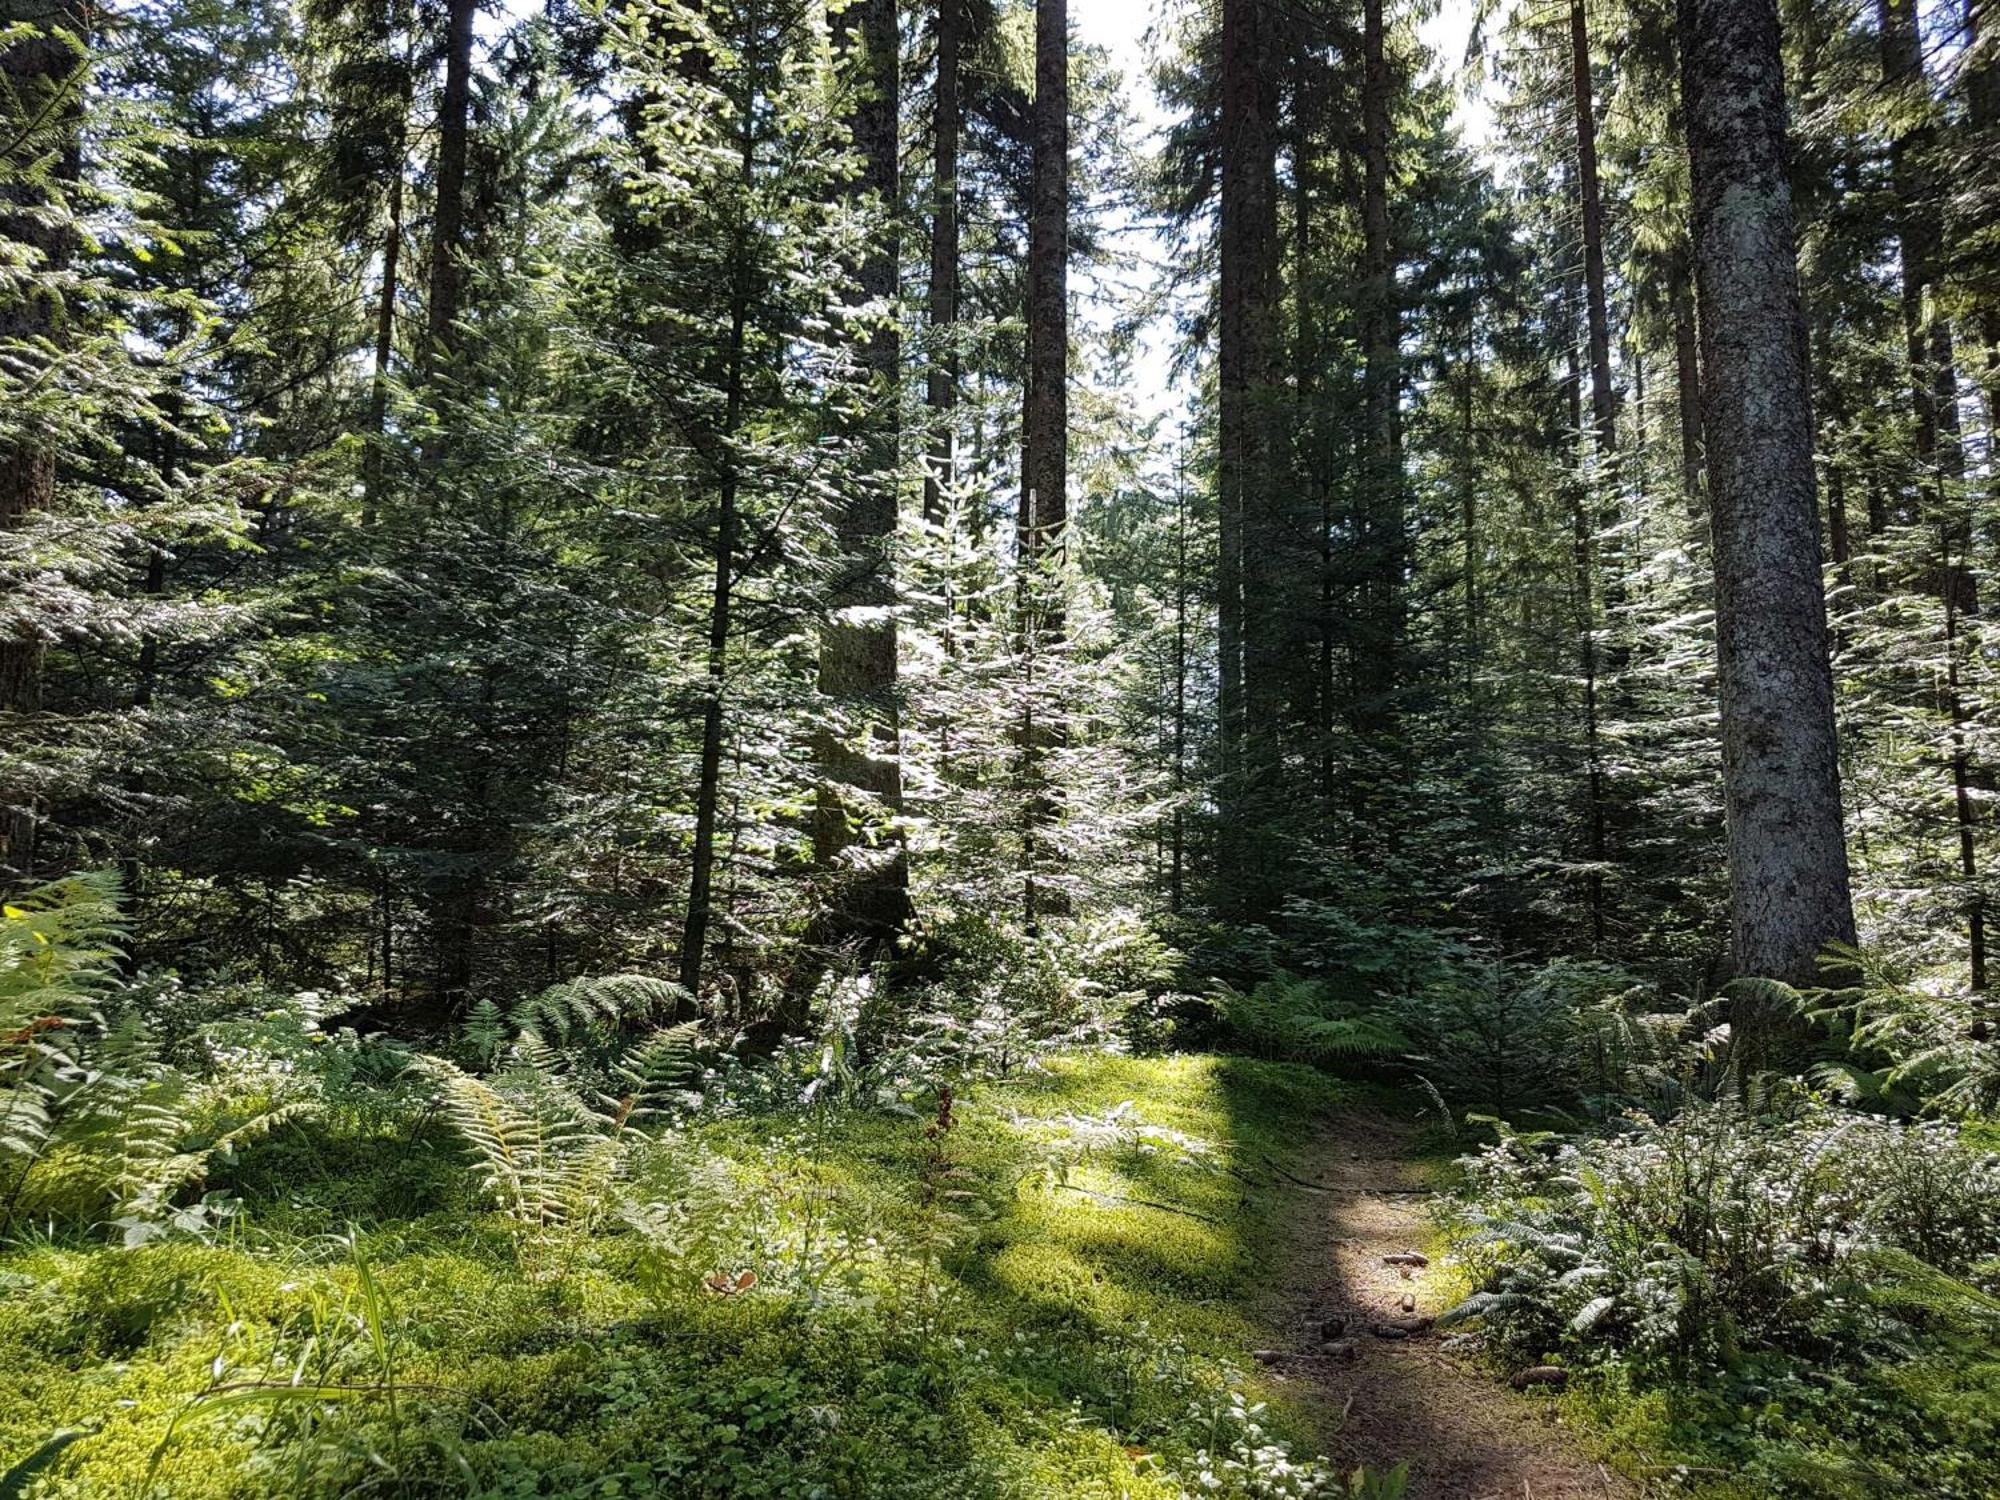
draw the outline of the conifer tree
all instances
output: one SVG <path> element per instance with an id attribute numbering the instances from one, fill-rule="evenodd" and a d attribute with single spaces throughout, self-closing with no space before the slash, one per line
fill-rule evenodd
<path id="1" fill-rule="evenodd" d="M 1786 176 L 1784 83 L 1775 0 L 1679 0 L 1683 87 L 1694 193 L 1694 231 L 1717 588 L 1717 641 L 1728 824 L 1733 966 L 1738 975 L 1813 984 L 1828 944 L 1855 940 L 1841 802 L 1814 488 L 1805 324 L 1798 290 L 1791 191 Z M 1736 1021 L 1751 1056 L 1767 1056 L 1780 1020 L 1745 1000 Z"/>
<path id="2" fill-rule="evenodd" d="M 10 359 L 45 363 L 64 332 L 63 274 L 77 248 L 70 197 L 81 169 L 79 127 L 86 74 L 87 7 L 79 0 L 51 4 L 12 0 L 0 13 L 0 24 L 15 29 L 0 51 L 0 123 L 6 134 L 6 154 L 0 161 L 0 236 L 18 276 L 0 298 L 0 346 Z M 57 484 L 58 447 L 28 413 L 26 421 L 8 420 L 0 428 L 0 532 L 19 533 L 54 504 Z M 40 708 L 43 643 L 39 621 L 0 617 L 0 723 L 17 723 Z M 0 787 L 0 872 L 24 877 L 34 866 L 35 817 L 31 796 L 23 787 Z"/>

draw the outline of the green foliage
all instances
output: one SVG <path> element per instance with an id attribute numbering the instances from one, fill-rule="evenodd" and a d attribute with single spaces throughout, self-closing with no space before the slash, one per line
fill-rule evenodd
<path id="1" fill-rule="evenodd" d="M 1662 1122 L 1635 1116 L 1606 1137 L 1564 1143 L 1513 1137 L 1464 1163 L 1465 1183 L 1446 1217 L 1471 1294 L 1439 1322 L 1476 1324 L 1489 1347 L 1514 1362 L 1556 1359 L 1680 1399 L 1706 1390 L 1746 1404 L 1765 1438 L 1736 1458 L 1774 1494 L 1822 1494 L 1825 1473 L 1921 1476 L 1934 1494 L 1972 1496 L 2000 1453 L 1993 1423 L 1965 1420 L 1958 1392 L 1977 1389 L 1995 1336 L 1995 1224 L 2000 1222 L 2000 1160 L 1941 1124 L 1902 1125 L 1811 1102 L 1786 1115 L 1753 1115 L 1737 1106 L 1690 1104 Z M 1925 1457 L 1899 1451 L 1903 1423 L 1923 1429 Z M 1922 1383 L 1899 1381 L 1899 1367 L 1931 1372 Z M 1727 1420 L 1702 1441 L 1730 1442 Z"/>
<path id="2" fill-rule="evenodd" d="M 1536 968 L 1493 962 L 1461 965 L 1452 977 L 1413 996 L 1403 1014 L 1415 1040 L 1416 1066 L 1442 1093 L 1503 1116 L 1529 1107 L 1567 1104 L 1582 1096 L 1617 1099 L 1655 1096 L 1672 1085 L 1666 1070 L 1676 1058 L 1670 1037 L 1681 1029 L 1683 1018 L 1674 1014 L 1655 1021 L 1635 1012 L 1643 988 L 1614 966 L 1588 961 L 1558 960 Z"/>
<path id="3" fill-rule="evenodd" d="M 435 1086 L 445 1116 L 476 1155 L 482 1184 L 498 1206 L 519 1225 L 535 1227 L 562 1225 L 597 1209 L 620 1160 L 615 1122 L 602 1115 L 561 1075 L 549 1050 L 528 1039 L 513 1046 L 490 1077 L 472 1076 L 445 1059 L 426 1057 L 417 1064 Z"/>
<path id="4" fill-rule="evenodd" d="M 0 1279 L 38 1289 L 0 1304 L 0 1358 L 19 1376 L 0 1397 L 0 1453 L 30 1453 L 59 1419 L 95 1428 L 43 1472 L 46 1497 L 138 1491 L 151 1477 L 155 1497 L 335 1496 L 362 1484 L 395 1495 L 930 1495 L 960 1493 L 1300 1496 L 1350 1493 L 1347 1479 L 1295 1456 L 1301 1416 L 1230 1360 L 1260 1337 L 1251 1312 L 1288 1199 L 1213 1169 L 1215 1161 L 1285 1161 L 1337 1092 L 1315 1073 L 1233 1058 L 1071 1059 L 906 1114 L 836 1108 L 820 1118 L 737 1116 L 635 1141 L 625 1177 L 598 1190 L 617 1210 L 568 1241 L 564 1276 L 522 1276 L 510 1223 L 446 1208 L 347 1231 L 334 1219 L 352 1177 L 401 1171 L 391 1150 L 342 1161 L 331 1175 L 285 1171 L 244 1205 L 246 1231 L 227 1244 L 21 1244 L 0 1257 Z M 1046 1141 L 1106 1119 L 1108 1135 L 1070 1169 L 1094 1197 L 1021 1176 Z M 242 1183 L 260 1183 L 259 1156 L 297 1163 L 295 1140 L 323 1129 L 313 1121 L 245 1153 Z M 434 1149 L 405 1130 L 402 1151 Z"/>
<path id="5" fill-rule="evenodd" d="M 1219 981 L 1215 991 L 1215 1008 L 1228 1036 L 1237 1045 L 1256 1055 L 1332 1068 L 1401 1057 L 1411 1044 L 1382 1009 L 1349 999 L 1334 982 L 1279 975 L 1256 984 L 1246 993 Z"/>
<path id="6" fill-rule="evenodd" d="M 96 1019 L 95 1006 L 114 978 L 122 935 L 116 880 L 108 874 L 76 877 L 23 895 L 0 911 L 0 1159 L 9 1174 L 9 1192 L 17 1199 L 28 1171 L 48 1147 L 61 1106 L 95 1082 L 82 1063 L 83 1034 Z"/>
<path id="7" fill-rule="evenodd" d="M 1983 995 L 1917 987 L 1885 966 L 1879 954 L 1851 951 L 1844 955 L 1860 968 L 1861 984 L 1800 1003 L 1843 1055 L 1828 1064 L 1822 1078 L 1858 1104 L 1907 1112 L 1923 1110 L 1964 1118 L 1991 1116 L 2000 1106 L 2000 1029 Z"/>

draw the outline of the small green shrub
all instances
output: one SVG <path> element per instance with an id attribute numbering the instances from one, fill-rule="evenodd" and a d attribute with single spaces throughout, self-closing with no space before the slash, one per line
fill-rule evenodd
<path id="1" fill-rule="evenodd" d="M 1414 1038 L 1417 1068 L 1447 1097 L 1504 1116 L 1529 1108 L 1572 1103 L 1588 1095 L 1631 1095 L 1644 1086 L 1638 1072 L 1659 1062 L 1655 1031 L 1637 1020 L 1629 1002 L 1637 988 L 1632 978 L 1609 965 L 1560 959 L 1535 968 L 1494 961 L 1462 964 L 1447 981 L 1430 986 L 1410 999 L 1402 1014 Z"/>
<path id="2" fill-rule="evenodd" d="M 1606 1136 L 1566 1141 L 1509 1136 L 1463 1164 L 1465 1179 L 1446 1221 L 1473 1294 L 1439 1322 L 1477 1326 L 1487 1346 L 1514 1364 L 1557 1358 L 1581 1367 L 1613 1367 L 1672 1393 L 1729 1391 L 1758 1413 L 1770 1436 L 1752 1457 L 1768 1495 L 1845 1494 L 1827 1478 L 1844 1450 L 1853 1473 L 1921 1474 L 1878 1452 L 1898 1425 L 1922 1424 L 1938 1457 L 1966 1472 L 2000 1472 L 2000 1425 L 1953 1409 L 1946 1392 L 1990 1362 L 2000 1323 L 2000 1161 L 1943 1124 L 1902 1124 L 1809 1101 L 1786 1114 L 1756 1114 L 1737 1104 L 1690 1104 L 1662 1121 L 1635 1115 Z M 1932 1388 L 1899 1388 L 1897 1370 L 1955 1371 Z M 1990 1491 L 1940 1485 L 1923 1493 L 1970 1497 Z"/>

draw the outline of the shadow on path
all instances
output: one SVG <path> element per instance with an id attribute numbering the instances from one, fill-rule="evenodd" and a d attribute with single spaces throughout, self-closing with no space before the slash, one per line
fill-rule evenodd
<path id="1" fill-rule="evenodd" d="M 1286 1336 L 1273 1372 L 1314 1391 L 1323 1416 L 1323 1449 L 1344 1471 L 1363 1464 L 1381 1470 L 1408 1461 L 1411 1500 L 1632 1500 L 1638 1490 L 1585 1454 L 1546 1397 L 1519 1394 L 1442 1348 L 1435 1332 L 1425 1330 L 1399 1340 L 1376 1337 L 1374 1327 L 1404 1317 L 1406 1296 L 1420 1318 L 1441 1313 L 1434 1275 L 1416 1268 L 1408 1280 L 1383 1257 L 1423 1249 L 1431 1233 L 1426 1197 L 1409 1160 L 1411 1126 L 1379 1113 L 1359 1111 L 1331 1119 L 1321 1139 L 1302 1148 L 1298 1206 L 1287 1222 L 1274 1275 L 1273 1320 Z M 1337 1319 L 1345 1346 L 1326 1353 L 1325 1326 Z"/>

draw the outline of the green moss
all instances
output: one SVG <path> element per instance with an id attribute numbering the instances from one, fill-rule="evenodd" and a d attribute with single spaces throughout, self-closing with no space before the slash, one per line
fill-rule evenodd
<path id="1" fill-rule="evenodd" d="M 55 1427 L 91 1425 L 43 1487 L 48 1496 L 136 1495 L 158 1455 L 158 1496 L 335 1495 L 368 1478 L 376 1494 L 512 1496 L 1148 1496 L 1180 1493 L 1173 1471 L 1214 1435 L 1188 1408 L 1219 1395 L 1244 1351 L 1269 1339 L 1256 1313 L 1285 1194 L 1266 1164 L 1289 1161 L 1342 1096 L 1341 1086 L 1313 1071 L 1237 1058 L 1072 1059 L 972 1091 L 949 1138 L 951 1218 L 927 1208 L 923 1120 L 860 1112 L 786 1127 L 745 1119 L 711 1126 L 649 1167 L 664 1198 L 698 1146 L 730 1183 L 698 1249 L 671 1257 L 611 1214 L 583 1234 L 524 1236 L 488 1211 L 448 1141 L 291 1130 L 249 1152 L 226 1185 L 246 1201 L 223 1245 L 165 1244 L 131 1252 L 90 1243 L 20 1247 L 0 1258 L 0 1464 L 30 1451 Z M 1060 1181 L 1044 1167 L 1063 1118 L 1101 1116 L 1129 1100 L 1150 1127 L 1187 1137 L 1205 1159 L 1128 1145 L 1094 1153 Z M 390 1313 L 382 1327 L 396 1386 L 394 1419 L 352 1252 L 335 1234 L 349 1224 Z M 338 1400 L 196 1400 L 219 1385 L 294 1379 L 348 1387 Z M 765 1266 L 757 1288 L 728 1298 L 703 1290 L 702 1271 Z M 1296 1439 L 1306 1426 L 1279 1404 L 1271 1425 Z"/>

